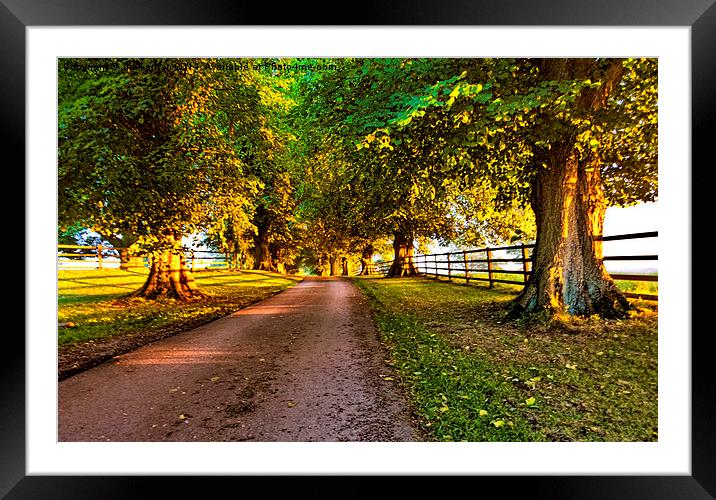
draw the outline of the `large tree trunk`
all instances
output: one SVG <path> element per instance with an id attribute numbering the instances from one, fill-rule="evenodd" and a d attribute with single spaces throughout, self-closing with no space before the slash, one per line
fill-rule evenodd
<path id="1" fill-rule="evenodd" d="M 272 265 L 267 231 L 263 228 L 259 226 L 258 232 L 254 239 L 254 263 L 253 268 L 254 270 L 275 271 Z"/>
<path id="2" fill-rule="evenodd" d="M 387 274 L 388 277 L 412 277 L 417 276 L 417 271 L 414 265 L 413 254 L 414 256 L 414 249 L 413 247 L 414 241 L 412 237 L 407 235 L 401 231 L 395 232 L 393 245 L 394 251 L 394 260 Z"/>
<path id="3" fill-rule="evenodd" d="M 515 312 L 534 312 L 547 310 L 552 313 L 563 313 L 571 315 L 587 315 L 598 314 L 604 317 L 623 317 L 630 307 L 627 301 L 608 274 L 602 262 L 602 233 L 604 216 L 607 208 L 600 178 L 599 162 L 595 159 L 591 161 L 579 161 L 577 151 L 570 145 L 553 146 L 548 155 L 548 168 L 541 168 L 533 187 L 532 202 L 537 224 L 537 237 L 533 257 L 532 274 L 524 289 L 513 303 Z"/>
<path id="4" fill-rule="evenodd" d="M 150 270 L 148 277 L 144 285 L 136 294 L 141 297 L 149 299 L 170 298 L 185 301 L 205 295 L 197 287 L 191 272 L 186 265 L 183 251 L 179 245 L 178 238 L 169 235 L 165 240 L 164 249 L 152 254 Z"/>
<path id="5" fill-rule="evenodd" d="M 361 257 L 361 268 L 360 275 L 372 275 L 377 274 L 373 260 L 374 249 L 373 245 L 369 244 L 363 249 Z"/>
<path id="6" fill-rule="evenodd" d="M 607 273 L 602 261 L 602 244 L 600 240 L 607 206 L 600 176 L 601 162 L 597 151 L 579 151 L 575 136 L 565 132 L 563 139 L 549 148 L 536 148 L 535 163 L 539 169 L 532 184 L 531 204 L 536 217 L 537 235 L 533 258 L 532 274 L 524 289 L 513 303 L 513 313 L 545 311 L 579 316 L 597 314 L 605 317 L 623 317 L 631 306 Z M 584 113 L 586 118 L 604 107 L 608 96 L 624 74 L 621 60 L 613 60 L 603 69 L 595 59 L 555 59 L 540 60 L 539 66 L 545 80 L 589 79 L 602 82 L 599 87 L 582 90 L 575 103 L 575 113 Z"/>

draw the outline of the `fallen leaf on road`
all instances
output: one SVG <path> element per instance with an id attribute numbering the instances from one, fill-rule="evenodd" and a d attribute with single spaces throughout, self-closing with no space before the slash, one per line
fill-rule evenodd
<path id="1" fill-rule="evenodd" d="M 215 376 L 210 378 L 211 381 L 214 382 L 218 381 L 221 378 L 217 376 Z"/>
<path id="2" fill-rule="evenodd" d="M 289 401 L 287 404 L 288 407 L 290 408 L 295 407 L 297 403 L 292 401 Z"/>

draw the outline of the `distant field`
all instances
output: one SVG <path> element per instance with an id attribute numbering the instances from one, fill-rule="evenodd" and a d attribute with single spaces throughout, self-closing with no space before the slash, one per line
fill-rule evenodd
<path id="1" fill-rule="evenodd" d="M 625 320 L 605 320 L 589 318 L 525 324 L 506 320 L 504 306 L 521 286 L 496 284 L 492 290 L 480 285 L 467 287 L 431 279 L 356 278 L 355 282 L 371 300 L 380 334 L 390 353 L 390 363 L 395 367 L 425 430 L 438 441 L 654 441 L 658 439 L 657 332 L 658 315 L 655 302 L 637 302 L 641 309 Z"/>
<path id="2" fill-rule="evenodd" d="M 195 273 L 196 283 L 208 297 L 199 301 L 183 303 L 172 300 L 152 301 L 126 296 L 141 287 L 146 278 L 147 270 L 130 271 L 110 270 L 58 271 L 58 322 L 72 322 L 78 325 L 74 328 L 60 328 L 58 339 L 60 348 L 67 347 L 78 342 L 94 341 L 125 334 L 140 335 L 146 332 L 159 329 L 177 330 L 217 318 L 283 290 L 298 282 L 301 278 L 256 271 L 204 271 Z"/>

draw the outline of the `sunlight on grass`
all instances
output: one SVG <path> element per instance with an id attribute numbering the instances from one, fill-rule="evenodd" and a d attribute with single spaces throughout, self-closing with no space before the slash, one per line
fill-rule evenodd
<path id="1" fill-rule="evenodd" d="M 202 291 L 208 295 L 205 299 L 184 303 L 172 300 L 152 301 L 127 295 L 140 288 L 146 278 L 146 272 L 132 272 L 116 270 L 99 271 L 59 271 L 58 276 L 58 322 L 72 322 L 76 324 L 76 328 L 63 328 L 59 330 L 58 342 L 61 348 L 82 341 L 91 341 L 124 334 L 138 334 L 149 330 L 164 329 L 181 330 L 218 318 L 286 289 L 301 279 L 258 271 L 204 271 L 195 273 L 196 282 Z"/>
<path id="2" fill-rule="evenodd" d="M 437 440 L 500 441 L 654 441 L 658 439 L 657 342 L 657 313 L 655 303 L 635 302 L 643 309 L 624 321 L 584 318 L 569 319 L 541 324 L 522 324 L 506 321 L 504 306 L 519 288 L 467 286 L 426 279 L 356 279 L 357 284 L 372 301 L 379 331 L 424 426 Z"/>

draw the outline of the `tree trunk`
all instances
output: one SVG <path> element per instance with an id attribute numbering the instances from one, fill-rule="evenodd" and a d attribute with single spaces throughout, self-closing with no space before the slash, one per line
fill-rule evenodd
<path id="1" fill-rule="evenodd" d="M 599 160 L 595 158 L 579 161 L 579 153 L 572 143 L 554 146 L 541 158 L 548 168 L 540 168 L 533 185 L 531 203 L 536 217 L 537 231 L 536 245 L 533 254 L 532 274 L 524 289 L 513 303 L 513 313 L 546 311 L 580 316 L 598 314 L 604 317 L 623 317 L 630 307 L 627 301 L 608 274 L 602 262 L 602 233 L 604 216 L 607 208 L 600 177 Z"/>
<path id="2" fill-rule="evenodd" d="M 414 251 L 413 246 L 414 242 L 413 238 L 400 231 L 396 231 L 393 244 L 394 252 L 394 260 L 387 274 L 388 277 L 412 277 L 417 276 L 417 271 L 414 265 L 413 257 Z"/>
<path id="3" fill-rule="evenodd" d="M 344 256 L 342 256 L 341 261 L 341 275 L 344 276 L 349 276 L 349 272 L 350 272 L 348 259 Z"/>
<path id="4" fill-rule="evenodd" d="M 270 246 L 271 254 L 271 267 L 273 271 L 282 274 L 286 274 L 285 270 L 285 266 L 283 256 L 283 252 L 281 248 L 277 248 L 274 244 Z"/>
<path id="5" fill-rule="evenodd" d="M 338 257 L 332 254 L 329 257 L 329 271 L 330 269 L 329 275 L 332 276 L 337 276 L 338 274 Z"/>
<path id="6" fill-rule="evenodd" d="M 253 268 L 254 270 L 275 271 L 272 265 L 268 239 L 268 234 L 264 228 L 258 227 L 258 233 L 254 239 L 254 263 Z"/>
<path id="7" fill-rule="evenodd" d="M 579 153 L 575 136 L 565 132 L 562 140 L 548 148 L 535 148 L 535 164 L 539 170 L 532 183 L 531 204 L 536 217 L 537 235 L 533 258 L 533 271 L 528 283 L 513 303 L 513 313 L 547 311 L 552 314 L 585 315 L 599 314 L 604 317 L 624 317 L 631 306 L 607 273 L 602 261 L 602 234 L 604 217 L 607 207 L 600 175 L 601 161 L 597 150 Z M 583 89 L 575 101 L 574 113 L 583 113 L 587 119 L 605 106 L 609 94 L 619 82 L 624 71 L 621 59 L 612 60 L 605 66 L 595 59 L 564 59 L 554 58 L 538 61 L 543 80 L 583 80 L 600 81 L 599 87 Z M 564 124 L 566 130 L 571 130 L 570 124 Z"/>
<path id="8" fill-rule="evenodd" d="M 120 261 L 120 265 L 119 269 L 129 271 L 135 270 L 140 268 L 144 268 L 144 261 L 143 257 L 139 256 L 134 253 L 135 250 L 129 247 L 138 241 L 138 237 L 131 233 L 126 233 L 121 236 L 110 233 L 99 233 L 101 237 L 107 241 L 116 249 L 118 249 Z"/>
<path id="9" fill-rule="evenodd" d="M 169 298 L 184 301 L 200 297 L 204 295 L 197 287 L 191 272 L 186 265 L 183 251 L 179 246 L 177 238 L 171 236 L 166 238 L 166 244 L 163 250 L 155 252 L 152 256 L 152 260 L 149 275 L 144 285 L 136 294 L 141 297 L 151 299 Z"/>
<path id="10" fill-rule="evenodd" d="M 241 269 L 241 261 L 240 263 L 241 256 L 240 251 L 236 250 L 230 251 L 229 270 L 237 271 Z"/>
<path id="11" fill-rule="evenodd" d="M 372 275 L 377 274 L 375 268 L 373 261 L 374 248 L 373 245 L 368 245 L 362 250 L 361 263 L 361 268 L 360 275 Z"/>
<path id="12" fill-rule="evenodd" d="M 317 271 L 318 276 L 327 276 L 329 271 L 328 266 L 328 260 L 326 254 L 320 254 L 316 268 L 316 273 Z"/>

